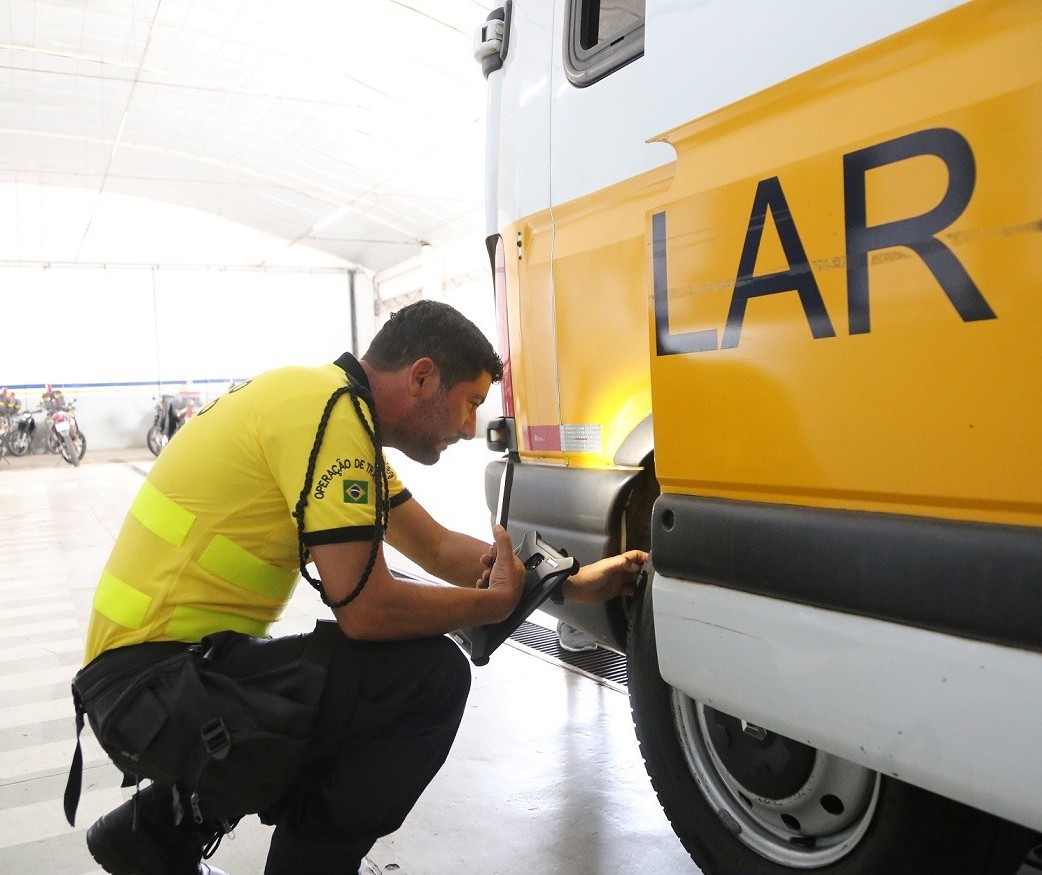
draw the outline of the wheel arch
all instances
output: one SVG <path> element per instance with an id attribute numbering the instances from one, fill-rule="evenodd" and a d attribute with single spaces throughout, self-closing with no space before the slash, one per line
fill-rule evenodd
<path id="1" fill-rule="evenodd" d="M 614 467 L 606 469 L 567 468 L 523 461 L 515 465 L 508 528 L 515 541 L 530 529 L 537 529 L 548 542 L 563 548 L 585 564 L 630 548 L 649 549 L 651 512 L 659 488 L 655 477 L 652 422 L 649 414 L 625 439 L 612 459 Z M 616 599 L 603 605 L 586 605 L 568 601 L 561 605 L 546 604 L 543 610 L 595 636 L 605 645 L 625 653 L 629 619 L 628 599 Z M 503 468 L 506 457 L 490 462 L 485 472 L 486 503 L 491 513 L 496 511 Z"/>

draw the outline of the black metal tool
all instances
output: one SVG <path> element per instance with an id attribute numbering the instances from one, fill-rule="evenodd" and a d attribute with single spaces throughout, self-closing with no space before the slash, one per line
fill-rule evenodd
<path id="1" fill-rule="evenodd" d="M 493 651 L 500 646 L 521 623 L 548 598 L 557 593 L 566 578 L 576 573 L 581 565 L 575 558 L 564 555 L 543 541 L 537 531 L 529 531 L 514 552 L 522 561 L 526 569 L 523 593 L 518 604 L 510 615 L 499 623 L 467 628 L 453 633 L 453 638 L 468 652 L 473 663 L 478 666 L 487 664 Z"/>
<path id="2" fill-rule="evenodd" d="M 564 600 L 560 590 L 564 580 L 578 571 L 580 566 L 577 560 L 564 554 L 543 541 L 537 531 L 529 531 L 514 550 L 526 568 L 523 592 L 518 604 L 507 619 L 498 623 L 458 630 L 452 636 L 469 655 L 476 666 L 486 665 L 493 651 L 506 640 L 519 625 L 549 597 L 558 602 Z M 507 528 L 514 462 L 507 458 L 502 476 L 496 522 Z"/>

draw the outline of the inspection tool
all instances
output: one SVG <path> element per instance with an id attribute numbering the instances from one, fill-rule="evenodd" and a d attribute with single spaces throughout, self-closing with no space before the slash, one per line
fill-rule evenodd
<path id="1" fill-rule="evenodd" d="M 561 589 L 565 579 L 578 571 L 581 563 L 543 541 L 538 531 L 528 531 L 515 549 L 515 553 L 521 560 L 526 570 L 523 592 L 519 602 L 511 614 L 502 622 L 457 630 L 452 636 L 469 655 L 473 663 L 479 667 L 487 664 L 492 653 L 549 597 L 559 603 L 564 600 Z M 512 461 L 507 460 L 502 479 L 496 521 L 506 529 L 512 480 Z"/>

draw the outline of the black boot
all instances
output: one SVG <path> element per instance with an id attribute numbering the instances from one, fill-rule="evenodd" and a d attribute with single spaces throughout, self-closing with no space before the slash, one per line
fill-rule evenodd
<path id="1" fill-rule="evenodd" d="M 197 875 L 204 850 L 223 831 L 192 823 L 187 817 L 176 825 L 173 798 L 170 788 L 153 784 L 95 822 L 87 831 L 86 840 L 91 854 L 103 869 L 113 875 Z"/>

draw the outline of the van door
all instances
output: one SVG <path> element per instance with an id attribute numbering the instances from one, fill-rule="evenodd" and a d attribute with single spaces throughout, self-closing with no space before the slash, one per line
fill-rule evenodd
<path id="1" fill-rule="evenodd" d="M 668 188 L 673 152 L 666 144 L 649 144 L 642 111 L 646 99 L 643 61 L 644 0 L 618 0 L 612 3 L 589 0 L 560 0 L 564 8 L 554 15 L 556 31 L 552 42 L 560 56 L 552 66 L 550 190 L 554 231 L 552 309 L 548 311 L 558 364 L 561 448 L 570 466 L 591 467 L 610 465 L 620 445 L 650 413 L 644 254 L 644 215 L 653 193 Z"/>
<path id="2" fill-rule="evenodd" d="M 549 69 L 554 53 L 550 8 L 545 4 L 507 2 L 489 15 L 504 18 L 502 66 L 487 74 L 488 85 L 486 163 L 486 233 L 501 237 L 502 251 L 494 254 L 498 274 L 497 303 L 500 325 L 501 352 L 508 367 L 503 384 L 505 416 L 516 416 L 518 445 L 522 452 L 542 453 L 546 445 L 544 426 L 557 424 L 556 361 L 552 351 L 553 319 L 550 255 L 553 243 L 549 207 L 550 88 Z"/>

